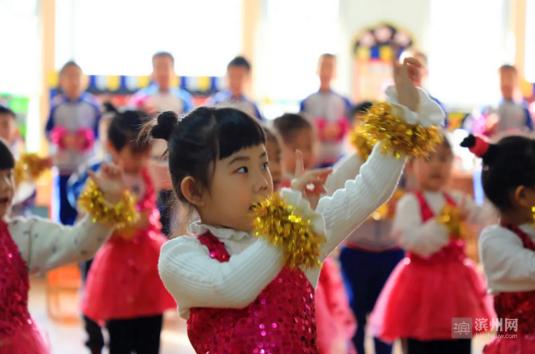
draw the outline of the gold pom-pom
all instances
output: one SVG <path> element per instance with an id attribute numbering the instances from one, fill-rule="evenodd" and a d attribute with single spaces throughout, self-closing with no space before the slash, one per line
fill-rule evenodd
<path id="1" fill-rule="evenodd" d="M 437 217 L 438 222 L 446 226 L 449 232 L 450 236 L 458 238 L 461 236 L 462 216 L 460 209 L 456 207 L 447 204 L 443 208 L 440 213 Z"/>
<path id="2" fill-rule="evenodd" d="M 365 132 L 360 125 L 352 129 L 349 136 L 350 142 L 355 149 L 358 155 L 362 161 L 366 161 L 373 148 L 373 146 L 367 138 Z"/>
<path id="3" fill-rule="evenodd" d="M 391 154 L 397 158 L 401 158 L 403 155 L 414 157 L 425 157 L 435 149 L 436 145 L 443 141 L 438 126 L 425 127 L 417 124 L 410 124 L 406 122 L 401 118 L 393 114 L 391 105 L 383 102 L 372 105 L 363 118 L 363 123 L 361 127 L 363 136 L 368 142 L 372 146 L 378 142 L 382 143 L 382 152 Z"/>
<path id="4" fill-rule="evenodd" d="M 255 236 L 267 239 L 271 244 L 282 249 L 285 257 L 285 262 L 288 266 L 293 268 L 301 266 L 308 268 L 320 266 L 320 252 L 321 246 L 325 241 L 324 235 L 315 232 L 312 227 L 311 220 L 299 214 L 294 206 L 287 204 L 277 193 L 257 205 L 254 209 L 254 223 L 253 227 Z"/>
<path id="5" fill-rule="evenodd" d="M 139 216 L 135 208 L 136 204 L 135 199 L 130 192 L 125 191 L 120 201 L 114 204 L 111 204 L 105 200 L 102 192 L 93 180 L 89 179 L 86 186 L 79 199 L 79 207 L 90 215 L 93 221 L 109 226 L 113 226 L 118 229 L 122 229 L 135 222 L 136 222 Z"/>
<path id="6" fill-rule="evenodd" d="M 49 164 L 47 163 L 47 159 L 39 156 L 35 153 L 26 153 L 21 156 L 17 161 L 15 165 L 14 172 L 14 177 L 16 186 L 17 185 L 25 181 L 34 181 L 40 177 L 44 171 L 45 171 L 49 168 Z"/>

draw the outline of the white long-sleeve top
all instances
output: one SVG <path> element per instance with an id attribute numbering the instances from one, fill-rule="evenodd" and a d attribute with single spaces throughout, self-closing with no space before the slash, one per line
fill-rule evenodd
<path id="1" fill-rule="evenodd" d="M 62 265 L 91 258 L 112 233 L 112 228 L 93 222 L 87 215 L 73 226 L 66 226 L 55 223 L 49 220 L 36 217 L 28 218 L 15 218 L 8 221 L 7 225 L 12 237 L 28 267 L 30 273 L 40 273 Z"/>
<path id="2" fill-rule="evenodd" d="M 479 251 L 485 274 L 488 281 L 488 287 L 492 293 L 523 291 L 530 291 L 535 290 L 535 251 L 524 248 L 521 239 L 514 233 L 508 229 L 498 225 L 493 225 L 485 228 L 482 232 L 479 239 Z M 530 238 L 535 243 L 535 229 L 532 225 L 527 224 L 519 226 Z"/>
<path id="3" fill-rule="evenodd" d="M 194 223 L 190 227 L 190 235 L 186 235 L 170 240 L 162 247 L 159 263 L 160 275 L 167 289 L 174 297 L 178 304 L 180 315 L 187 319 L 191 307 L 242 308 L 248 306 L 283 268 L 283 256 L 280 250 L 272 246 L 261 238 L 257 238 L 246 232 Z M 375 147 L 358 175 L 345 182 L 344 187 L 320 199 L 315 211 L 311 210 L 310 206 L 300 193 L 289 189 L 283 189 L 280 194 L 288 203 L 293 205 L 311 219 L 314 229 L 325 234 L 326 242 L 322 245 L 320 257 L 322 260 L 353 230 L 361 223 L 379 206 L 386 201 L 395 188 L 404 165 L 404 159 L 399 159 L 380 153 L 380 147 Z M 196 237 L 208 230 L 222 242 L 231 256 L 228 262 L 222 263 L 210 258 L 207 250 Z M 430 105 L 435 107 L 434 119 L 424 123 L 439 123 L 443 116 L 441 109 L 424 92 L 420 107 L 429 110 Z M 417 113 L 399 109 L 407 120 L 412 123 L 430 118 L 429 113 L 422 117 Z M 320 267 L 309 269 L 302 269 L 311 284 L 316 285 Z M 395 98 L 390 101 L 396 105 Z"/>
<path id="4" fill-rule="evenodd" d="M 370 251 L 379 252 L 397 247 L 396 241 L 392 236 L 391 232 L 392 220 L 371 220 L 369 218 L 364 222 L 347 237 L 347 242 L 349 242 Z M 330 195 L 343 186 L 346 180 L 353 178 L 354 175 L 358 174 L 363 162 L 356 152 L 346 156 L 335 165 L 333 172 L 326 181 L 325 186 L 326 193 Z"/>
<path id="5" fill-rule="evenodd" d="M 393 236 L 404 250 L 410 251 L 423 257 L 427 257 L 438 251 L 449 242 L 449 233 L 447 227 L 439 223 L 434 217 L 423 223 L 421 212 L 421 207 L 418 200 L 414 194 L 407 194 L 398 201 L 392 229 Z M 481 207 L 476 204 L 470 197 L 458 191 L 448 193 L 454 200 L 458 207 L 464 207 L 468 212 L 467 222 L 475 224 L 484 225 L 489 224 L 496 220 L 496 215 L 495 211 L 489 204 L 485 204 Z M 428 191 L 423 193 L 425 199 L 435 215 L 439 215 L 446 202 L 443 192 L 432 192 Z"/>

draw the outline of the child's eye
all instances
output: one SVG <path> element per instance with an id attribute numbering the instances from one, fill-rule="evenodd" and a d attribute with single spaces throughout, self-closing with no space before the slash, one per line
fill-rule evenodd
<path id="1" fill-rule="evenodd" d="M 248 168 L 244 166 L 245 167 L 241 167 L 235 171 L 240 174 L 248 173 Z"/>
<path id="2" fill-rule="evenodd" d="M 269 164 L 268 162 L 264 162 L 262 165 L 262 167 L 266 172 L 269 168 Z"/>

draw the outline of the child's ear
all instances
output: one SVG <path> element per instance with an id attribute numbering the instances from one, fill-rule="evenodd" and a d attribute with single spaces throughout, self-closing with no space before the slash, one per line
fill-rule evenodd
<path id="1" fill-rule="evenodd" d="M 524 186 L 518 186 L 514 191 L 512 195 L 513 203 L 513 204 L 521 207 L 522 208 L 529 208 L 533 207 L 531 200 L 529 197 L 528 193 L 528 189 Z"/>
<path id="2" fill-rule="evenodd" d="M 205 203 L 203 196 L 203 191 L 196 180 L 192 176 L 187 176 L 181 181 L 180 186 L 180 190 L 185 199 L 192 205 L 196 207 L 203 207 Z"/>

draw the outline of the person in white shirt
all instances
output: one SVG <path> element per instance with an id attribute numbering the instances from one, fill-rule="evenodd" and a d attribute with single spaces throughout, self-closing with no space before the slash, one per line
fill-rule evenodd
<path id="1" fill-rule="evenodd" d="M 13 176 L 14 160 L 9 148 L 0 139 L 0 315 L 0 353 L 24 353 L 47 354 L 48 349 L 28 311 L 29 274 L 43 272 L 66 264 L 91 258 L 111 234 L 115 225 L 106 219 L 110 216 L 97 215 L 95 209 L 73 226 L 66 226 L 36 217 L 26 218 L 10 218 L 9 214 L 15 192 L 15 185 Z M 113 165 L 105 165 L 97 175 L 92 174 L 92 180 L 96 186 L 90 194 L 100 200 L 90 199 L 94 206 L 99 204 L 101 213 L 104 207 L 108 208 L 108 214 L 113 213 L 115 204 L 123 204 L 125 189 L 121 171 Z M 129 209 L 133 213 L 133 206 Z"/>
<path id="2" fill-rule="evenodd" d="M 478 137 L 470 136 L 462 143 L 483 160 L 482 184 L 486 195 L 499 212 L 500 224 L 489 226 L 482 231 L 479 241 L 479 247 L 482 264 L 488 280 L 488 286 L 494 297 L 494 305 L 497 316 L 497 338 L 485 347 L 484 354 L 502 354 L 509 353 L 526 354 L 535 352 L 535 140 L 524 136 L 512 136 L 503 138 L 493 145 Z"/>

